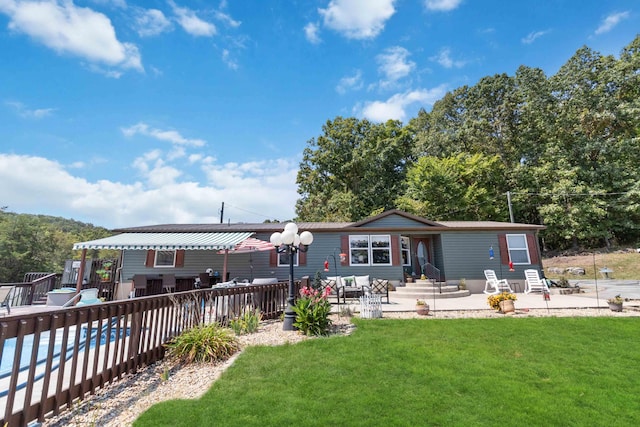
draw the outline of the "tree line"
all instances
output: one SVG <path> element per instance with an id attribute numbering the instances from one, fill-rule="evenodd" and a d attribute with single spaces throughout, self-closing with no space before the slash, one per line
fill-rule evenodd
<path id="1" fill-rule="evenodd" d="M 25 272 L 39 272 L 62 273 L 66 259 L 74 259 L 73 243 L 97 239 L 109 236 L 113 234 L 106 229 L 77 221 L 58 217 L 42 215 L 17 214 L 0 209 L 0 283 L 22 282 Z M 87 250 L 87 258 L 105 258 L 114 256 L 114 251 Z"/>
<path id="2" fill-rule="evenodd" d="M 430 112 L 422 110 L 406 124 L 392 120 L 379 124 L 363 119 L 338 117 L 323 124 L 321 135 L 307 141 L 297 178 L 299 198 L 295 209 L 300 221 L 355 221 L 391 208 L 398 208 L 434 220 L 509 220 L 508 192 L 515 222 L 546 225 L 541 234 L 545 251 L 616 244 L 637 244 L 640 240 L 640 43 L 639 35 L 618 56 L 603 55 L 585 46 L 581 48 L 550 78 L 541 69 L 521 66 L 513 76 L 502 74 L 484 77 L 476 85 L 458 87 L 436 102 Z"/>

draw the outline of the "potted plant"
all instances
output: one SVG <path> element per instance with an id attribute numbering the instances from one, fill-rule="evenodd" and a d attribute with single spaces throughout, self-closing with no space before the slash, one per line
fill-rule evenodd
<path id="1" fill-rule="evenodd" d="M 100 278 L 102 282 L 107 282 L 110 280 L 111 276 L 111 271 L 103 268 L 104 269 L 100 269 L 96 270 L 96 275 Z"/>
<path id="2" fill-rule="evenodd" d="M 508 292 L 504 292 L 494 295 L 490 295 L 488 298 L 488 303 L 490 307 L 501 312 L 506 313 L 511 312 L 515 312 L 514 301 L 518 299 L 515 294 Z"/>
<path id="3" fill-rule="evenodd" d="M 429 306 L 425 301 L 421 299 L 417 299 L 416 302 L 416 310 L 417 314 L 422 315 L 428 315 L 429 313 Z"/>
<path id="4" fill-rule="evenodd" d="M 614 297 L 607 300 L 609 307 L 611 311 L 621 312 L 623 307 L 623 303 L 624 299 L 619 294 Z"/>

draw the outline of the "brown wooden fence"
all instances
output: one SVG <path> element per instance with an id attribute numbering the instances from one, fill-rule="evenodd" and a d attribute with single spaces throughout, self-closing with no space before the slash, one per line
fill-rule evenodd
<path id="1" fill-rule="evenodd" d="M 123 300 L 26 315 L 11 316 L 0 318 L 0 408 L 4 408 L 0 425 L 23 426 L 36 420 L 43 421 L 48 416 L 56 414 L 104 386 L 157 361 L 164 357 L 165 343 L 185 330 L 202 323 L 225 323 L 249 310 L 259 308 L 264 319 L 277 318 L 285 309 L 288 284 L 284 282 L 270 285 L 254 285 L 217 289 L 206 289 Z"/>

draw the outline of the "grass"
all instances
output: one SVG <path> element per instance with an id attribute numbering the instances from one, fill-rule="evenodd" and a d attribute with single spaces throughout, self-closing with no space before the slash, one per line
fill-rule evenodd
<path id="1" fill-rule="evenodd" d="M 546 277 L 553 279 L 560 278 L 562 275 L 549 272 L 549 267 L 558 267 L 562 268 L 573 267 L 581 267 L 585 269 L 585 276 L 576 276 L 568 274 L 564 275 L 567 279 L 594 278 L 594 263 L 596 272 L 602 268 L 607 267 L 613 270 L 613 278 L 624 280 L 640 280 L 640 254 L 634 250 L 624 251 L 601 252 L 585 253 L 577 255 L 566 255 L 543 259 L 543 265 Z M 603 277 L 598 273 L 596 278 L 600 279 Z"/>
<path id="2" fill-rule="evenodd" d="M 430 320 L 354 320 L 358 327 L 353 335 L 310 340 L 294 345 L 248 348 L 201 399 L 169 401 L 153 406 L 135 422 L 133 426 L 309 426 L 518 425 L 640 425 L 640 340 L 636 339 L 640 318 L 550 318 L 525 318 Z"/>

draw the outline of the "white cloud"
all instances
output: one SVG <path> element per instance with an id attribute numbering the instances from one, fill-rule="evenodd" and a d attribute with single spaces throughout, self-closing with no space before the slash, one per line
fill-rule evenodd
<path id="1" fill-rule="evenodd" d="M 394 4 L 396 0 L 331 0 L 326 9 L 318 9 L 318 11 L 323 18 L 323 22 L 325 26 L 342 34 L 347 38 L 358 39 L 368 39 L 375 38 L 384 28 L 386 22 L 395 12 Z"/>
<path id="2" fill-rule="evenodd" d="M 215 35 L 217 32 L 215 25 L 200 18 L 196 14 L 193 10 L 186 8 L 177 6 L 175 2 L 169 1 L 175 15 L 180 26 L 188 33 L 194 36 L 202 36 L 209 37 Z"/>
<path id="3" fill-rule="evenodd" d="M 443 96 L 447 90 L 443 85 L 430 90 L 426 89 L 415 90 L 397 94 L 394 95 L 385 101 L 375 101 L 366 103 L 361 113 L 363 117 L 376 122 L 383 122 L 391 119 L 403 121 L 407 118 L 406 109 L 413 104 L 420 104 L 420 106 L 431 105 Z"/>
<path id="4" fill-rule="evenodd" d="M 121 130 L 125 136 L 130 137 L 137 135 L 137 134 L 151 137 L 162 141 L 166 141 L 176 145 L 199 147 L 206 145 L 205 141 L 201 139 L 188 139 L 184 137 L 178 132 L 174 130 L 162 130 L 149 127 L 147 124 L 141 122 L 126 128 L 121 128 Z"/>
<path id="5" fill-rule="evenodd" d="M 313 23 L 308 23 L 304 28 L 305 36 L 308 41 L 313 44 L 318 44 L 322 41 L 320 37 L 319 36 L 319 28 L 317 24 Z"/>
<path id="6" fill-rule="evenodd" d="M 387 48 L 382 54 L 377 55 L 376 60 L 379 64 L 378 71 L 384 75 L 386 81 L 381 83 L 381 86 L 387 86 L 408 75 L 414 70 L 416 65 L 415 62 L 408 60 L 410 53 L 407 49 L 399 46 Z"/>
<path id="7" fill-rule="evenodd" d="M 237 28 L 241 25 L 241 21 L 234 20 L 230 15 L 219 10 L 218 10 L 214 12 L 215 18 L 229 26 L 233 28 Z"/>
<path id="8" fill-rule="evenodd" d="M 342 95 L 351 90 L 357 90 L 361 89 L 363 85 L 362 78 L 362 74 L 361 70 L 356 70 L 354 74 L 350 76 L 346 76 L 340 79 L 339 83 L 336 87 L 336 92 Z"/>
<path id="9" fill-rule="evenodd" d="M 20 117 L 25 118 L 39 119 L 50 116 L 56 109 L 50 108 L 30 109 L 26 107 L 23 103 L 19 102 L 12 101 L 8 101 L 4 103 L 13 108 L 17 113 Z"/>
<path id="10" fill-rule="evenodd" d="M 458 60 L 459 61 L 454 61 L 451 57 L 451 52 L 449 48 L 442 48 L 438 54 L 430 58 L 430 60 L 434 61 L 441 65 L 442 67 L 447 68 L 460 68 L 464 66 L 466 62 Z"/>
<path id="11" fill-rule="evenodd" d="M 461 4 L 462 0 L 425 0 L 425 7 L 430 10 L 437 11 L 449 11 L 457 8 Z"/>
<path id="12" fill-rule="evenodd" d="M 239 66 L 236 60 L 231 57 L 231 52 L 227 49 L 223 49 L 222 54 L 222 59 L 225 64 L 231 69 L 236 70 Z"/>
<path id="13" fill-rule="evenodd" d="M 72 175 L 59 163 L 41 157 L 0 154 L 0 199 L 10 212 L 56 215 L 110 228 L 115 228 L 167 223 L 215 223 L 219 222 L 218 209 L 225 202 L 225 218 L 233 222 L 248 222 L 259 223 L 268 218 L 284 220 L 293 218 L 296 200 L 298 196 L 295 182 L 298 162 L 286 160 L 275 160 L 247 163 L 215 164 L 215 159 L 210 159 L 211 164 L 201 166 L 209 179 L 209 183 L 200 183 L 192 181 L 178 182 L 179 172 L 150 155 L 147 173 L 150 183 L 136 182 L 126 183 L 101 180 L 94 182 Z M 161 174 L 170 174 L 169 178 L 163 180 Z"/>
<path id="14" fill-rule="evenodd" d="M 93 63 L 101 63 L 109 66 L 143 71 L 140 55 L 137 47 L 130 43 L 123 43 L 118 40 L 114 29 L 109 18 L 88 8 L 75 6 L 70 0 L 61 2 L 55 1 L 45 2 L 4 0 L 0 2 L 0 12 L 7 14 L 10 18 L 9 27 L 13 31 L 25 34 L 48 47 L 60 53 L 75 55 Z"/>
<path id="15" fill-rule="evenodd" d="M 629 11 L 624 11 L 626 12 L 614 13 L 606 17 L 604 20 L 596 30 L 595 33 L 597 35 L 605 33 L 610 31 L 616 26 L 623 20 L 629 18 Z"/>
<path id="16" fill-rule="evenodd" d="M 147 10 L 141 10 L 135 15 L 136 30 L 141 37 L 155 36 L 162 33 L 170 30 L 172 26 L 171 22 L 165 16 L 162 11 L 155 9 L 149 9 Z"/>
<path id="17" fill-rule="evenodd" d="M 522 38 L 521 41 L 524 44 L 529 44 L 533 43 L 536 39 L 549 33 L 550 33 L 550 30 L 545 30 L 543 31 L 538 31 L 529 33 L 526 37 Z"/>

